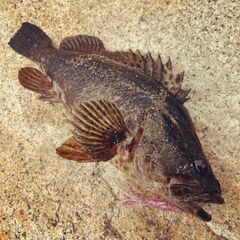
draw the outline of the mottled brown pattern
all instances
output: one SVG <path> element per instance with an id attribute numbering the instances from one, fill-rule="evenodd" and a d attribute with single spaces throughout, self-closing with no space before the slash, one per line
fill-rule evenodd
<path id="1" fill-rule="evenodd" d="M 74 124 L 85 132 L 85 136 L 75 131 L 75 137 L 67 141 L 67 147 L 63 145 L 65 157 L 67 151 L 74 152 L 73 160 L 76 160 L 76 154 L 78 150 L 82 161 L 111 160 L 112 164 L 134 179 L 140 187 L 142 198 L 146 192 L 152 192 L 152 197 L 163 198 L 172 205 L 193 214 L 204 221 L 211 221 L 211 215 L 204 211 L 198 203 L 202 202 L 223 204 L 224 200 L 221 196 L 220 185 L 214 174 L 206 157 L 203 152 L 191 119 L 186 109 L 182 104 L 186 99 L 188 92 L 180 89 L 183 78 L 183 73 L 173 76 L 172 71 L 172 64 L 170 58 L 166 64 L 162 65 L 159 57 L 155 62 L 149 53 L 143 56 L 145 71 L 130 62 L 135 61 L 139 62 L 139 52 L 117 53 L 111 55 L 107 52 L 103 52 L 103 46 L 99 39 L 87 36 L 67 38 L 61 46 L 64 50 L 55 48 L 44 32 L 36 26 L 29 23 L 23 23 L 22 27 L 10 41 L 9 45 L 17 52 L 38 63 L 45 72 L 47 77 L 52 85 L 52 90 L 72 115 L 76 111 L 81 111 L 82 102 L 88 102 L 95 99 L 94 105 L 99 107 L 103 103 L 110 106 L 109 100 L 114 103 L 111 109 L 105 108 L 95 120 L 99 130 L 104 119 L 110 121 L 111 111 L 121 111 L 121 118 L 115 118 L 119 122 L 127 121 L 129 130 L 124 129 L 125 124 L 120 124 L 120 128 L 116 129 L 110 125 L 105 134 L 113 132 L 116 139 L 115 143 L 105 144 L 105 137 L 100 137 L 97 142 L 91 141 L 91 128 L 86 129 L 87 124 L 92 124 L 86 115 L 75 115 L 75 122 L 80 122 L 81 116 L 86 119 L 80 124 Z M 169 87 L 165 88 L 158 79 L 164 80 L 169 79 Z M 30 84 L 31 78 L 26 78 L 23 86 Z M 95 101 L 103 98 L 106 102 Z M 102 153 L 104 148 L 107 153 Z M 84 154 L 89 155 L 84 159 Z M 46 95 L 50 90 L 46 89 Z M 126 58 L 126 62 L 121 59 Z M 89 110 L 88 115 L 92 114 Z M 119 59 L 115 56 L 119 55 Z"/>

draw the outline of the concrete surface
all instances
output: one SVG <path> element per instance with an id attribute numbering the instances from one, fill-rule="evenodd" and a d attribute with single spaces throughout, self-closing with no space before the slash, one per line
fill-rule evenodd
<path id="1" fill-rule="evenodd" d="M 122 0 L 109 1 L 97 0 L 55 0 L 51 1 L 9 0 L 0 2 L 0 39 L 1 43 L 0 74 L 0 134 L 0 239 L 151 239 L 219 239 L 240 239 L 240 163 L 240 68 L 239 64 L 240 54 L 240 2 L 227 0 L 203 1 L 179 1 L 175 0 L 163 1 L 140 0 L 136 1 Z M 201 141 L 215 173 L 221 184 L 226 204 L 219 206 L 213 204 L 204 206 L 213 216 L 211 223 L 204 223 L 190 215 L 153 210 L 146 207 L 124 206 L 119 205 L 114 201 L 125 198 L 113 183 L 119 181 L 124 177 L 108 164 L 79 164 L 61 159 L 55 152 L 55 148 L 71 135 L 62 107 L 37 100 L 36 95 L 20 86 L 17 77 L 19 68 L 26 66 L 36 66 L 28 60 L 15 53 L 7 44 L 9 40 L 24 21 L 29 21 L 43 28 L 57 45 L 66 36 L 81 34 L 93 35 L 102 39 L 106 47 L 111 50 L 139 49 L 143 54 L 150 50 L 155 57 L 159 51 L 164 61 L 171 56 L 175 73 L 185 70 L 184 88 L 192 88 L 190 99 L 186 105 L 195 123 Z"/>

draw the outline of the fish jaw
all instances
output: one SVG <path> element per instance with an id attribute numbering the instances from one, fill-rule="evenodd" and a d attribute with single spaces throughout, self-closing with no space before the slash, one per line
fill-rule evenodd
<path id="1" fill-rule="evenodd" d="M 159 198 L 143 198 L 139 197 L 135 194 L 134 190 L 130 189 L 130 194 L 131 192 L 130 198 L 123 200 L 119 201 L 120 204 L 129 205 L 145 206 L 156 209 L 159 209 L 163 211 L 180 212 L 178 213 L 185 212 L 190 213 L 194 215 L 203 221 L 207 222 L 211 221 L 212 218 L 210 214 L 203 209 L 198 203 L 193 202 L 189 202 L 177 204 L 168 200 Z"/>
<path id="2" fill-rule="evenodd" d="M 152 182 L 152 186 L 150 183 L 152 181 L 148 181 L 148 185 L 145 189 L 143 181 L 141 185 L 132 182 L 133 186 L 138 189 L 138 196 L 135 192 L 132 187 L 128 187 L 128 194 L 125 194 L 129 197 L 127 199 L 119 201 L 119 203 L 127 205 L 147 206 L 154 209 L 158 209 L 164 211 L 170 211 L 179 213 L 183 212 L 191 214 L 203 221 L 208 222 L 212 220 L 212 216 L 208 212 L 204 210 L 200 204 L 200 202 L 213 203 L 221 204 L 225 202 L 221 196 L 221 192 L 210 195 L 210 193 L 204 193 L 197 195 L 192 193 L 201 187 L 196 184 L 191 183 L 185 184 L 177 184 L 175 180 L 170 180 L 171 183 L 166 186 L 165 184 L 161 183 Z M 176 187 L 183 189 L 183 187 L 193 191 L 187 195 L 177 196 L 175 190 L 176 192 Z"/>
<path id="3" fill-rule="evenodd" d="M 117 186 L 127 197 L 127 199 L 117 201 L 117 203 L 124 205 L 146 206 L 147 207 L 164 211 L 168 211 L 180 213 L 184 213 L 183 212 L 191 214 L 203 221 L 208 222 L 212 220 L 211 215 L 202 208 L 199 203 L 190 201 L 185 203 L 175 196 L 168 194 L 170 188 L 161 184 L 154 182 L 148 181 L 147 186 L 143 186 L 146 182 L 143 175 L 141 180 L 136 178 L 139 178 L 133 173 L 131 168 L 125 168 L 128 172 L 128 176 L 130 172 L 133 178 L 128 179 L 129 181 L 127 185 L 127 190 L 124 190 Z M 136 194 L 135 189 L 138 189 Z M 127 158 L 123 159 L 127 161 Z M 140 185 L 139 183 L 143 183 Z"/>
<path id="4" fill-rule="evenodd" d="M 156 195 L 160 194 L 162 198 L 166 199 L 166 201 L 182 210 L 184 212 L 192 214 L 203 221 L 208 222 L 212 219 L 211 215 L 202 208 L 200 204 L 203 203 L 208 203 L 223 204 L 224 200 L 221 195 L 222 194 L 218 180 L 213 176 L 212 180 L 207 180 L 212 182 L 208 187 L 204 187 L 202 182 L 195 179 L 191 179 L 185 176 L 171 176 L 163 174 L 161 182 L 152 181 L 152 185 L 155 185 L 154 190 L 154 194 Z"/>
<path id="5" fill-rule="evenodd" d="M 127 197 L 126 199 L 117 201 L 117 203 L 124 205 L 147 206 L 147 207 L 164 211 L 168 211 L 180 213 L 186 212 L 192 214 L 198 218 L 205 222 L 209 222 L 212 218 L 210 214 L 203 209 L 197 202 L 181 202 L 177 199 L 174 199 L 174 197 L 170 197 L 162 192 L 162 187 L 156 194 L 149 191 L 149 187 L 147 190 L 143 188 L 143 185 L 139 186 L 136 182 L 136 178 L 128 180 L 132 183 L 127 183 L 127 190 L 123 190 L 123 189 L 116 185 L 119 190 Z M 158 195 L 160 191 L 163 195 Z M 135 193 L 135 187 L 138 190 Z"/>
<path id="6" fill-rule="evenodd" d="M 183 211 L 192 214 L 196 217 L 200 219 L 205 222 L 210 222 L 212 220 L 212 216 L 201 207 L 198 203 L 194 202 L 183 202 L 185 203 L 177 204 L 176 203 L 174 204 L 182 210 Z"/>
<path id="7" fill-rule="evenodd" d="M 205 188 L 202 186 L 196 181 L 185 179 L 182 177 L 177 178 L 171 178 L 169 186 L 169 193 L 173 198 L 177 198 L 182 202 L 187 202 L 191 201 L 196 202 L 201 202 L 210 203 L 223 204 L 224 200 L 221 196 L 222 193 L 217 179 L 212 179 L 212 183 L 210 188 Z"/>

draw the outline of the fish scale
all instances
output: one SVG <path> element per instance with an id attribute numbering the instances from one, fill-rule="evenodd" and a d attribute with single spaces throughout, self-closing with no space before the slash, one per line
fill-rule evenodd
<path id="1" fill-rule="evenodd" d="M 164 210 L 179 211 L 190 213 L 204 221 L 211 221 L 211 215 L 202 208 L 201 203 L 209 203 L 224 204 L 221 187 L 212 170 L 210 164 L 203 151 L 191 118 L 183 103 L 188 100 L 187 96 L 190 90 L 185 90 L 181 88 L 184 72 L 174 75 L 172 71 L 172 65 L 170 57 L 166 64 L 162 63 L 160 54 L 155 61 L 149 52 L 143 55 L 137 50 L 134 54 L 131 50 L 126 52 L 122 51 L 111 52 L 105 49 L 103 42 L 96 37 L 81 35 L 66 38 L 60 43 L 60 47 L 56 48 L 48 36 L 38 27 L 26 21 L 9 42 L 13 50 L 37 63 L 41 70 L 27 67 L 21 69 L 18 76 L 20 84 L 24 87 L 41 95 L 38 99 L 62 103 L 66 108 L 69 119 L 74 128 L 72 136 L 56 149 L 57 154 L 66 159 L 76 161 L 80 163 L 101 161 L 108 162 L 123 172 L 131 184 L 129 199 L 122 202 L 126 204 L 146 205 Z"/>

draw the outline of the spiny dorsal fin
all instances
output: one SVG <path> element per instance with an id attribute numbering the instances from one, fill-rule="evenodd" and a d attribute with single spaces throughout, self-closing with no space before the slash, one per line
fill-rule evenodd
<path id="1" fill-rule="evenodd" d="M 172 71 L 172 63 L 170 58 L 169 56 L 167 63 L 165 65 L 168 70 Z"/>
<path id="2" fill-rule="evenodd" d="M 130 49 L 128 52 L 120 51 L 112 52 L 106 51 L 105 56 L 114 60 L 120 62 L 129 67 L 131 67 L 149 75 L 149 76 L 153 77 L 153 81 L 161 82 L 162 76 L 162 69 L 163 67 L 160 55 L 158 53 L 158 59 L 154 60 L 149 51 L 146 55 L 142 55 L 139 50 L 136 50 L 134 54 Z"/>
<path id="3" fill-rule="evenodd" d="M 170 92 L 181 102 L 183 103 L 187 100 L 186 95 L 190 92 L 187 90 L 181 90 L 181 85 L 183 80 L 184 72 L 173 76 L 172 69 L 172 65 L 170 57 L 165 65 L 163 65 L 160 55 L 158 53 L 158 57 L 155 61 L 149 52 L 143 56 L 138 49 L 134 53 L 130 50 L 126 52 L 124 51 L 118 51 L 112 52 L 110 51 L 106 51 L 103 43 L 100 39 L 95 37 L 84 35 L 75 36 L 66 38 L 61 42 L 60 47 L 61 50 L 65 50 L 79 52 L 83 52 L 91 54 L 96 54 L 107 57 L 123 64 L 126 66 L 142 72 L 152 77 L 152 80 L 159 83 L 161 82 L 168 90 Z"/>
<path id="4" fill-rule="evenodd" d="M 74 141 L 72 138 L 69 145 L 69 140 L 66 141 L 62 146 L 57 149 L 57 153 L 61 156 L 70 159 L 69 156 L 73 155 L 72 159 L 75 160 L 78 158 L 74 155 L 77 154 L 81 157 L 76 161 L 107 161 L 111 159 L 115 156 L 117 152 L 117 148 L 118 144 L 127 138 L 131 134 L 127 128 L 123 118 L 120 112 L 116 106 L 112 102 L 104 100 L 93 101 L 85 102 L 76 106 L 72 110 L 72 123 L 74 127 Z"/>
<path id="5" fill-rule="evenodd" d="M 175 99 L 178 99 L 182 104 L 188 100 L 190 99 L 188 98 L 187 97 L 187 96 L 191 90 L 192 89 L 183 90 L 185 89 L 179 89 L 179 90 L 175 97 L 177 98 Z"/>
<path id="6" fill-rule="evenodd" d="M 120 62 L 129 67 L 143 71 L 144 71 L 144 59 L 138 49 L 134 54 L 131 50 L 126 51 L 128 52 L 122 51 L 118 51 L 114 52 L 106 51 L 105 56 L 118 62 Z"/>
<path id="7" fill-rule="evenodd" d="M 46 76 L 41 72 L 37 69 L 30 67 L 25 67 L 20 70 L 18 76 L 20 84 L 24 87 L 34 92 L 39 93 L 42 95 L 38 98 L 42 100 L 54 101 L 58 101 L 57 93 L 53 90 L 53 86 L 51 82 L 48 81 L 47 76 Z"/>
<path id="8" fill-rule="evenodd" d="M 164 87 L 166 87 L 175 97 L 178 100 L 182 103 L 186 102 L 189 99 L 187 98 L 186 98 L 190 91 L 190 89 L 186 90 L 181 89 L 181 87 L 183 80 L 184 76 L 184 72 L 178 73 L 180 74 L 174 75 L 172 72 L 172 65 L 170 57 L 169 56 L 167 63 L 163 65 L 163 77 L 161 81 Z"/>
<path id="9" fill-rule="evenodd" d="M 153 76 L 153 71 L 154 61 L 149 51 L 148 53 L 144 55 L 144 61 L 145 69 L 144 69 L 147 74 L 151 76 Z"/>
<path id="10" fill-rule="evenodd" d="M 153 72 L 153 77 L 157 82 L 161 82 L 162 78 L 162 67 L 163 69 L 162 61 L 160 55 L 161 54 L 158 54 L 158 58 L 154 61 Z"/>
<path id="11" fill-rule="evenodd" d="M 60 44 L 60 45 L 59 49 L 64 50 L 79 52 L 84 52 L 88 53 L 104 55 L 105 51 L 104 45 L 103 43 L 99 38 L 91 36 L 85 35 L 78 35 L 76 36 L 64 38 Z"/>
<path id="12" fill-rule="evenodd" d="M 149 75 L 149 76 L 153 77 L 153 81 L 161 82 L 162 76 L 162 63 L 159 53 L 158 55 L 158 59 L 154 60 L 149 51 L 146 55 L 142 55 L 139 50 L 136 50 L 134 54 L 131 50 L 126 51 L 128 52 L 122 51 L 118 51 L 114 52 L 106 51 L 104 55 L 118 62 L 120 62 L 124 64 L 124 65 L 138 70 Z"/>
<path id="13" fill-rule="evenodd" d="M 183 103 L 189 99 L 186 97 L 191 90 L 185 90 L 181 89 L 181 85 L 184 77 L 184 72 L 176 75 L 172 74 L 172 63 L 169 57 L 166 64 L 162 64 L 161 56 L 158 53 L 158 57 L 155 61 L 149 52 L 143 56 L 141 54 L 138 49 L 134 54 L 130 49 L 128 52 L 121 51 L 111 52 L 106 52 L 106 56 L 116 61 L 121 62 L 126 66 L 131 67 L 147 74 L 152 77 L 152 80 L 158 83 L 162 83 L 165 88 L 174 95 L 176 99 Z"/>

